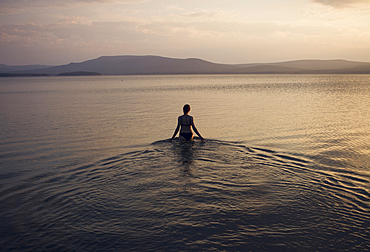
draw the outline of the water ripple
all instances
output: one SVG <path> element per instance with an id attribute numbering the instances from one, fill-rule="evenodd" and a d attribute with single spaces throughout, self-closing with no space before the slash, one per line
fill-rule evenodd
<path id="1" fill-rule="evenodd" d="M 320 158 L 247 145 L 240 142 L 209 140 L 204 143 L 196 141 L 191 144 L 180 145 L 176 142 L 159 141 L 135 151 L 124 153 L 94 161 L 59 166 L 58 170 L 37 173 L 29 172 L 21 174 L 13 173 L 3 174 L 0 180 L 21 178 L 17 184 L 2 187 L 0 193 L 2 227 L 10 230 L 0 244 L 7 249 L 33 250 L 37 248 L 44 250 L 68 250 L 77 247 L 86 251 L 93 251 L 97 249 L 112 250 L 115 246 L 129 250 L 177 249 L 182 250 L 241 250 L 247 246 L 253 250 L 273 251 L 277 250 L 292 251 L 304 248 L 308 250 L 351 250 L 368 248 L 370 234 L 368 230 L 370 213 L 369 175 L 347 171 L 333 165 L 327 166 Z M 15 234 L 22 236 L 23 240 L 9 241 Z M 88 239 L 81 240 L 82 236 L 76 235 L 76 231 Z M 48 238 L 41 241 L 40 235 Z"/>

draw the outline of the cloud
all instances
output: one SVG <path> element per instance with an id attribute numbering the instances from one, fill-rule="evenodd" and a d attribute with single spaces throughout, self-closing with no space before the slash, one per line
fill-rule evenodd
<path id="1" fill-rule="evenodd" d="M 312 36 L 318 33 L 336 37 L 335 32 L 330 27 L 326 28 L 322 26 L 314 27 L 294 27 L 289 25 L 270 22 L 245 23 L 231 22 L 178 22 L 174 21 L 150 22 L 121 21 L 117 22 L 93 22 L 82 17 L 69 17 L 55 23 L 46 25 L 37 25 L 32 23 L 22 24 L 0 25 L 0 53 L 2 62 L 23 62 L 28 58 L 27 64 L 35 63 L 52 64 L 64 64 L 72 61 L 77 62 L 103 55 L 146 54 L 152 54 L 176 57 L 198 57 L 219 62 L 232 61 L 232 58 L 240 58 L 241 62 L 247 53 L 251 57 L 252 50 L 256 58 L 266 53 L 266 58 L 279 53 L 289 55 L 290 51 L 281 48 L 295 47 L 299 48 L 303 44 L 304 48 L 326 41 L 326 37 Z"/>
<path id="2" fill-rule="evenodd" d="M 23 62 L 28 58 L 29 62 L 24 62 L 27 64 L 34 62 L 53 64 L 68 63 L 71 61 L 82 61 L 93 57 L 97 57 L 103 55 L 128 54 L 133 53 L 140 54 L 140 52 L 155 53 L 156 49 L 170 44 L 169 39 L 164 33 L 168 32 L 168 28 L 155 24 L 149 24 L 137 22 L 93 22 L 89 23 L 82 18 L 75 17 L 75 18 L 70 17 L 53 24 L 43 25 L 37 25 L 32 23 L 24 24 L 0 25 L 0 53 L 2 62 Z M 162 42 L 164 38 L 168 42 Z"/>
<path id="3" fill-rule="evenodd" d="M 79 4 L 98 3 L 105 2 L 111 0 L 78 0 L 74 1 L 68 0 L 63 1 L 59 0 L 52 1 L 42 0 L 0 0 L 1 7 L 0 12 L 1 15 L 12 14 L 17 14 L 38 11 L 53 8 L 67 8 L 73 5 Z"/>
<path id="4" fill-rule="evenodd" d="M 312 2 L 321 4 L 331 6 L 336 8 L 351 7 L 356 5 L 365 4 L 370 4 L 370 0 L 311 0 Z"/>
<path id="5" fill-rule="evenodd" d="M 0 4 L 1 6 L 0 11 L 0 15 L 13 14 L 25 13 L 29 12 L 33 12 L 46 9 L 55 8 L 69 8 L 81 5 L 102 4 L 128 4 L 130 5 L 135 4 L 139 4 L 151 1 L 152 0 L 0 0 Z"/>
<path id="6" fill-rule="evenodd" d="M 134 6 L 121 6 L 116 4 L 118 0 L 113 3 L 94 0 L 80 0 L 75 2 L 80 4 L 76 10 L 70 10 L 53 13 L 51 9 L 43 12 L 49 14 L 41 22 L 37 17 L 42 15 L 33 13 L 29 19 L 27 15 L 15 15 L 15 21 L 0 23 L 0 63 L 11 64 L 65 64 L 71 62 L 78 62 L 104 55 L 145 54 L 151 54 L 175 57 L 197 57 L 216 62 L 244 63 L 299 58 L 325 58 L 329 53 L 336 58 L 340 58 L 345 49 L 356 46 L 365 47 L 364 51 L 368 51 L 370 38 L 368 31 L 368 17 L 361 16 L 357 20 L 352 20 L 354 25 L 346 26 L 348 20 L 342 20 L 329 15 L 322 15 L 319 19 L 303 18 L 293 22 L 284 20 L 267 19 L 249 19 L 229 18 L 236 13 L 226 10 L 199 8 L 172 10 L 152 9 L 152 5 Z M 49 1 L 55 4 L 74 4 L 69 0 Z M 88 11 L 84 11 L 88 4 L 95 6 Z M 322 16 L 333 19 L 322 23 Z M 33 3 L 41 3 L 46 2 L 39 0 L 29 0 Z M 24 1 L 14 0 L 18 4 Z M 19 16 L 24 17 L 19 21 Z M 150 1 L 154 4 L 153 0 L 142 0 Z M 138 9 L 138 14 L 134 13 Z M 25 23 L 30 21 L 34 23 Z"/>
<path id="7" fill-rule="evenodd" d="M 215 12 L 210 12 L 204 10 L 200 11 L 195 11 L 183 14 L 186 16 L 193 17 L 191 18 L 207 17 L 215 17 L 219 15 L 219 13 Z"/>

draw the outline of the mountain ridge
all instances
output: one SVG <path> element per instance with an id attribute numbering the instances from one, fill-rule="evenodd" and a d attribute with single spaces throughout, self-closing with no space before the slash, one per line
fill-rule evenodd
<path id="1" fill-rule="evenodd" d="M 189 58 L 183 59 L 149 55 L 147 56 L 123 55 L 119 56 L 103 56 L 93 59 L 77 63 L 72 62 L 66 65 L 54 66 L 33 65 L 29 66 L 9 66 L 0 64 L 0 73 L 19 73 L 40 74 L 59 75 L 64 73 L 77 72 L 92 72 L 99 73 L 103 75 L 128 75 L 173 74 L 370 74 L 370 62 L 364 62 L 350 61 L 341 59 L 331 60 L 299 60 L 270 63 L 227 64 L 215 63 L 201 59 L 195 58 Z"/>

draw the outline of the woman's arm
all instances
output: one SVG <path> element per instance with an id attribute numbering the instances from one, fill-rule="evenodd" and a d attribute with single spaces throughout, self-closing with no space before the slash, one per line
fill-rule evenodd
<path id="1" fill-rule="evenodd" d="M 204 139 L 198 131 L 194 123 L 194 121 L 193 116 L 191 121 L 192 127 L 195 133 L 200 137 L 202 141 L 206 141 Z"/>
<path id="2" fill-rule="evenodd" d="M 174 133 L 171 139 L 169 140 L 172 141 L 174 139 L 178 132 L 180 128 L 180 116 L 178 119 L 178 123 Z"/>

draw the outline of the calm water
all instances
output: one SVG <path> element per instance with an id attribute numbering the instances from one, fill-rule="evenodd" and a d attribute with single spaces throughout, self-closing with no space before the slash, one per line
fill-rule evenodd
<path id="1" fill-rule="evenodd" d="M 129 76 L 6 78 L 0 80 L 0 251 L 275 251 L 370 251 L 370 75 L 195 75 L 190 76 Z M 172 135 L 184 103 L 189 103 L 198 129 L 206 139 L 205 143 L 198 141 L 183 145 L 166 141 Z"/>

